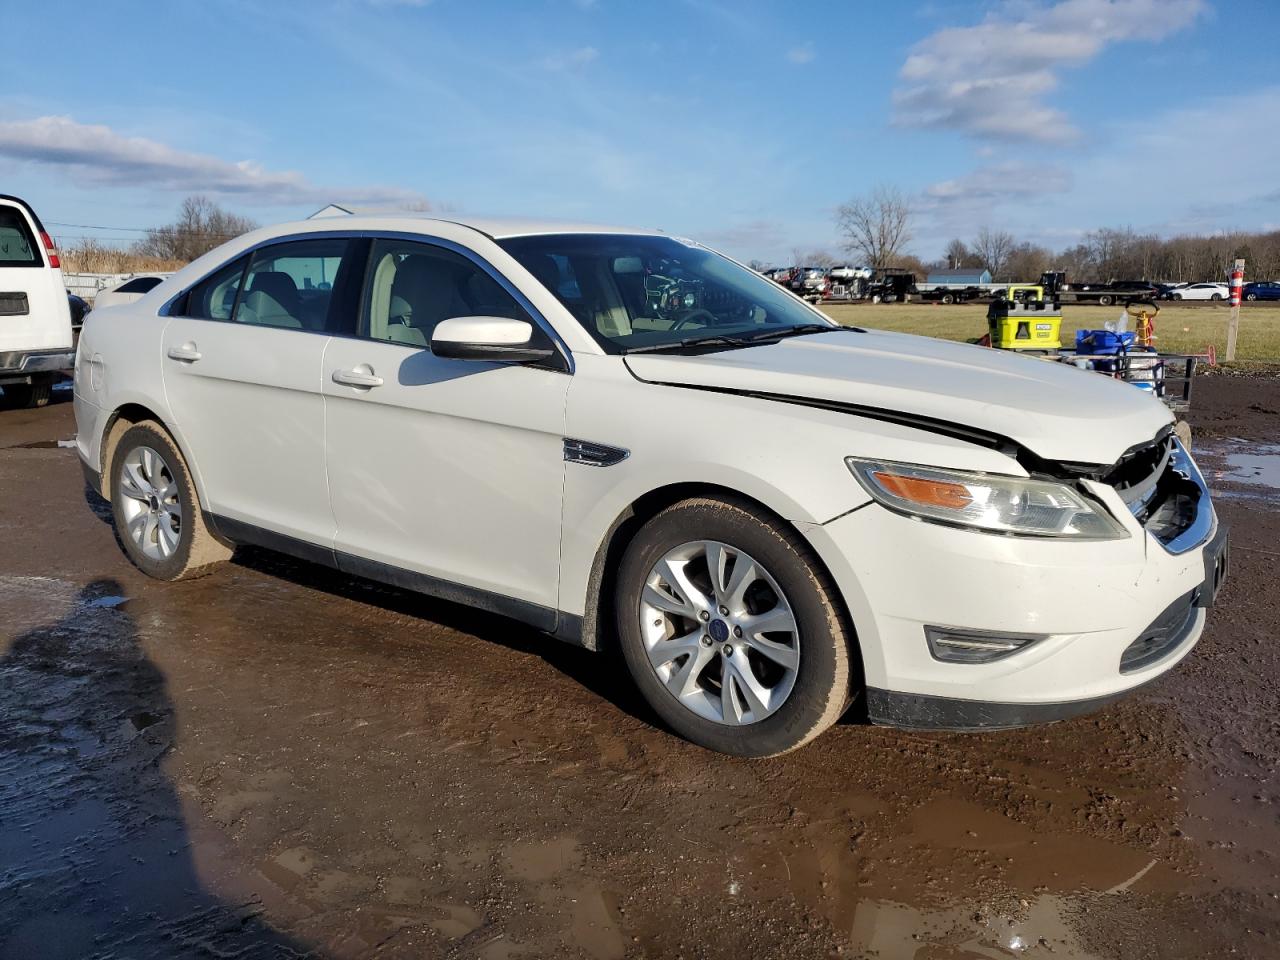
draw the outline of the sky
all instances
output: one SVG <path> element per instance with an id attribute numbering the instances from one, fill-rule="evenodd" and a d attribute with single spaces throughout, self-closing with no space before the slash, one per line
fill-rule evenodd
<path id="1" fill-rule="evenodd" d="M 701 240 L 739 258 L 787 265 L 794 250 L 840 249 L 835 207 L 884 184 L 901 190 L 914 210 L 910 253 L 936 259 L 950 237 L 972 238 L 984 225 L 1060 249 L 1103 225 L 1161 233 L 1280 228 L 1280 71 L 1276 70 L 1280 4 L 1274 0 L 920 0 L 811 0 L 803 4 L 754 0 L 310 0 L 168 0 L 164 3 L 0 2 L 0 192 L 27 198 L 63 245 L 85 236 L 124 242 L 173 217 L 183 197 L 199 192 L 262 223 L 298 219 L 331 202 L 466 215 L 519 215 L 653 227 Z"/>

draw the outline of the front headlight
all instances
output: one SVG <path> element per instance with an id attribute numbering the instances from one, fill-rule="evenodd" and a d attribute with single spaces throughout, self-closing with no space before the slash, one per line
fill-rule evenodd
<path id="1" fill-rule="evenodd" d="M 1128 535 L 1126 530 L 1099 504 L 1068 485 L 1056 482 L 958 471 L 849 457 L 845 462 L 872 498 L 892 510 L 925 520 L 974 528 L 982 531 L 1025 536 L 1083 539 L 1119 539 Z"/>

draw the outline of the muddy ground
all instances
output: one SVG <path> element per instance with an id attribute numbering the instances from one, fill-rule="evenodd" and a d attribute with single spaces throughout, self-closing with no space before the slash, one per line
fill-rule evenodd
<path id="1" fill-rule="evenodd" d="M 1174 674 L 1097 715 L 1036 729 L 978 735 L 907 733 L 869 727 L 850 717 L 806 749 L 776 760 L 749 762 L 709 754 L 664 732 L 610 660 L 558 645 L 512 623 L 248 550 L 208 579 L 173 586 L 144 579 L 119 554 L 104 505 L 86 496 L 73 451 L 56 445 L 75 431 L 67 398 L 40 412 L 0 411 L 0 952 L 2 958 L 321 957 L 862 957 L 895 958 L 1280 956 L 1280 649 L 1277 645 L 1280 545 L 1280 381 L 1219 377 L 1198 383 L 1197 440 L 1233 534 L 1233 575 L 1195 653 Z"/>

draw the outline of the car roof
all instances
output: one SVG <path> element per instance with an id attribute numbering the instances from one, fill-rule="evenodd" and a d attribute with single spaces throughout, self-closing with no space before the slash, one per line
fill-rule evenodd
<path id="1" fill-rule="evenodd" d="M 495 240 L 526 236 L 569 234 L 613 234 L 663 236 L 668 235 L 660 230 L 545 218 L 494 217 L 455 217 L 437 216 L 420 213 L 388 213 L 328 216 L 280 225 L 271 232 L 292 233 L 343 229 L 360 230 L 367 229 L 430 232 L 435 225 L 444 224 L 469 228 Z"/>

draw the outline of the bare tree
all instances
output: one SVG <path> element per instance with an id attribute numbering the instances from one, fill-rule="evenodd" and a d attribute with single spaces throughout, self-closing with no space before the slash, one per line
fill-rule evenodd
<path id="1" fill-rule="evenodd" d="M 807 250 L 797 247 L 792 249 L 792 255 L 795 266 L 816 267 L 824 269 L 829 269 L 839 264 L 840 260 L 834 255 L 828 251 L 819 249 L 813 249 Z"/>
<path id="2" fill-rule="evenodd" d="M 254 221 L 225 210 L 208 197 L 196 195 L 184 200 L 177 218 L 173 223 L 148 230 L 145 237 L 134 245 L 134 254 L 166 260 L 189 262 L 231 239 L 258 227 Z"/>
<path id="3" fill-rule="evenodd" d="M 948 243 L 944 256 L 947 269 L 959 269 L 972 265 L 973 255 L 968 246 L 957 237 Z"/>
<path id="4" fill-rule="evenodd" d="M 1007 231 L 997 231 L 983 226 L 971 246 L 974 256 L 982 267 L 995 279 L 1003 274 L 1016 243 L 1015 238 Z"/>
<path id="5" fill-rule="evenodd" d="M 868 266 L 878 271 L 892 265 L 910 241 L 911 209 L 901 191 L 894 187 L 882 185 L 875 188 L 870 194 L 856 198 L 838 207 L 835 215 L 836 225 L 844 236 L 846 249 L 855 254 Z"/>

